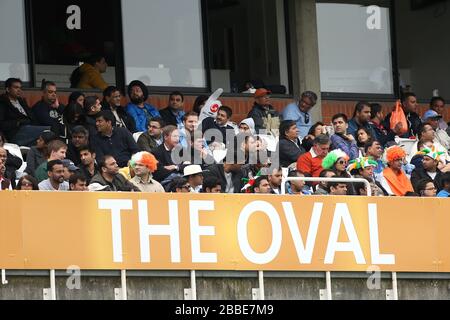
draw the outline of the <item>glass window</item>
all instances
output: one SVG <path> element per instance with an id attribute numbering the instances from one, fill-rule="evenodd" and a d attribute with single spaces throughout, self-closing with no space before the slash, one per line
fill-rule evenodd
<path id="1" fill-rule="evenodd" d="M 352 1 L 352 3 L 344 3 L 349 1 L 333 1 L 334 3 L 321 2 L 316 4 L 319 50 L 321 92 L 380 94 L 394 94 L 393 79 L 389 12 L 389 1 Z"/>
<path id="2" fill-rule="evenodd" d="M 105 72 L 101 72 L 101 76 L 107 84 L 112 85 L 116 84 L 115 63 L 117 49 L 116 44 L 116 29 L 117 21 L 115 17 L 118 16 L 119 4 L 118 0 L 46 0 L 44 5 L 39 1 L 30 1 L 33 20 L 35 67 L 36 86 L 40 87 L 42 79 L 54 81 L 60 87 L 70 88 L 70 77 L 74 69 L 93 55 L 99 55 L 104 57 L 108 65 Z"/>
<path id="3" fill-rule="evenodd" d="M 446 37 L 450 28 L 450 10 L 449 2 L 416 0 L 411 2 L 405 1 L 396 1 L 395 8 L 397 49 L 400 86 L 403 91 L 413 91 L 420 100 L 424 100 L 428 102 L 433 95 L 440 95 L 447 99 L 450 97 L 450 87 L 449 76 L 447 73 L 450 68 L 450 44 Z"/>
<path id="4" fill-rule="evenodd" d="M 201 13 L 201 0 L 127 0 L 122 2 L 123 39 L 124 45 L 125 77 L 126 83 L 136 79 L 140 80 L 149 86 L 205 88 L 207 86 L 204 62 L 203 39 Z"/>
<path id="5" fill-rule="evenodd" d="M 288 74 L 284 4 L 284 0 L 207 0 L 207 8 L 209 55 L 211 70 L 211 85 L 213 90 L 219 87 L 223 88 L 225 92 L 242 92 L 247 90 L 246 83 L 251 83 L 255 88 L 264 87 L 271 89 L 273 93 L 283 94 L 288 92 Z"/>
<path id="6" fill-rule="evenodd" d="M 19 78 L 24 81 L 29 81 L 29 72 L 26 45 L 25 9 L 23 1 L 11 0 L 2 0 L 0 3 L 0 43 L 2 44 L 0 47 L 0 80 L 3 81 L 11 77 Z"/>

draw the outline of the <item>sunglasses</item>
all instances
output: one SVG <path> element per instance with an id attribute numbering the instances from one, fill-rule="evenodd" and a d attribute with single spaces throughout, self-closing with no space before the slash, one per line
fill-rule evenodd
<path id="1" fill-rule="evenodd" d="M 343 165 L 341 164 L 347 164 L 347 161 L 345 160 L 340 160 L 336 163 Z"/>
<path id="2" fill-rule="evenodd" d="M 309 114 L 308 113 L 304 113 L 304 120 L 305 124 L 309 124 L 310 118 Z"/>

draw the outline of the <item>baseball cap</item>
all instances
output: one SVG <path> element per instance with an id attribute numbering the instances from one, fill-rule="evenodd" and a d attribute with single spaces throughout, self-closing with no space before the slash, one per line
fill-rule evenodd
<path id="1" fill-rule="evenodd" d="M 255 91 L 254 96 L 256 98 L 262 97 L 264 96 L 272 93 L 271 91 L 264 88 L 260 88 Z"/>
<path id="2" fill-rule="evenodd" d="M 79 169 L 71 160 L 67 159 L 63 159 L 62 162 L 63 162 L 63 166 L 68 168 L 69 171 L 75 171 Z"/>
<path id="3" fill-rule="evenodd" d="M 442 118 L 441 114 L 440 116 L 436 111 L 429 109 L 431 110 L 427 110 L 424 114 L 422 119 L 424 120 L 422 121 L 426 121 L 431 118 Z"/>

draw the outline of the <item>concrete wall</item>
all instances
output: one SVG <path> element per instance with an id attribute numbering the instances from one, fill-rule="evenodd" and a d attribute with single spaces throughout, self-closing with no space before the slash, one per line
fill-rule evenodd
<path id="1" fill-rule="evenodd" d="M 189 273 L 181 271 L 164 271 L 158 276 L 157 272 L 135 271 L 130 271 L 127 280 L 127 294 L 129 300 L 182 300 L 184 296 L 184 288 L 190 287 Z M 198 276 L 196 282 L 198 300 L 252 300 L 252 288 L 258 288 L 257 272 L 204 272 L 198 271 Z M 279 272 L 266 272 L 264 282 L 266 300 L 319 300 L 319 290 L 325 288 L 325 272 L 290 272 L 284 275 Z M 56 289 L 57 299 L 64 300 L 114 300 L 114 288 L 120 288 L 120 273 L 116 272 L 117 276 L 112 276 L 112 272 L 95 272 L 81 278 L 81 288 L 77 290 L 70 290 L 66 287 L 67 275 L 57 271 L 56 282 Z M 367 286 L 368 273 L 344 273 L 332 272 L 331 277 L 331 288 L 333 300 L 386 300 L 386 289 L 392 289 L 392 282 L 389 273 L 382 273 L 379 289 L 369 290 Z M 398 294 L 400 300 L 431 299 L 446 300 L 450 299 L 450 276 L 446 274 L 416 274 L 398 273 Z M 43 288 L 49 288 L 49 279 L 48 272 L 16 272 L 10 277 L 7 272 L 8 285 L 0 285 L 0 300 L 10 299 L 15 300 L 43 300 Z"/>

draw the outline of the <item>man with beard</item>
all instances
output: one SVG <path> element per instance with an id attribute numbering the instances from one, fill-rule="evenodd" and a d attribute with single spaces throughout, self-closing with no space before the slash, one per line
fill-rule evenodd
<path id="1" fill-rule="evenodd" d="M 153 106 L 145 102 L 149 96 L 148 90 L 144 83 L 138 80 L 135 80 L 130 83 L 128 87 L 128 95 L 131 102 L 127 105 L 126 110 L 128 114 L 134 119 L 137 131 L 141 132 L 145 132 L 148 128 L 148 124 L 151 118 L 160 117 L 161 116 L 157 109 Z"/>
<path id="2" fill-rule="evenodd" d="M 44 180 L 38 184 L 39 190 L 44 191 L 69 191 L 69 183 L 64 180 L 64 168 L 62 160 L 52 160 L 47 163 L 48 179 Z"/>
<path id="3" fill-rule="evenodd" d="M 122 94 L 120 89 L 114 86 L 108 86 L 103 92 L 102 110 L 110 110 L 113 114 L 116 120 L 114 125 L 118 127 L 123 127 L 128 129 L 132 133 L 136 132 L 135 124 L 133 119 L 127 114 L 125 108 L 121 106 Z"/>
<path id="4" fill-rule="evenodd" d="M 83 173 L 87 180 L 87 184 L 89 184 L 92 177 L 98 173 L 99 173 L 99 169 L 98 167 L 95 159 L 96 155 L 94 150 L 90 147 L 86 145 L 79 148 L 79 153 L 81 161 L 81 163 L 80 168 L 82 173 Z"/>
<path id="5" fill-rule="evenodd" d="M 80 156 L 79 153 L 79 148 L 86 145 L 89 145 L 89 133 L 87 129 L 85 127 L 81 126 L 75 126 L 72 131 L 72 135 L 70 141 L 69 140 L 68 147 L 66 157 L 74 162 L 74 164 L 78 166 L 81 162 Z"/>
<path id="6" fill-rule="evenodd" d="M 140 190 L 131 183 L 132 182 L 127 181 L 125 177 L 119 173 L 119 167 L 114 157 L 110 155 L 105 155 L 99 162 L 99 167 L 101 171 L 97 174 L 91 179 L 89 187 L 96 185 L 104 186 L 108 187 L 102 190 L 106 191 L 138 191 Z"/>

